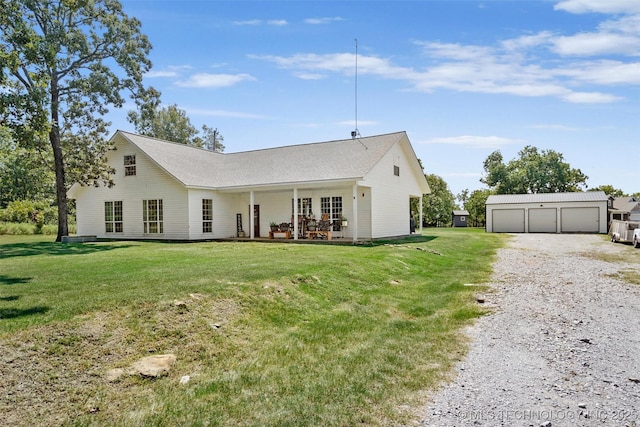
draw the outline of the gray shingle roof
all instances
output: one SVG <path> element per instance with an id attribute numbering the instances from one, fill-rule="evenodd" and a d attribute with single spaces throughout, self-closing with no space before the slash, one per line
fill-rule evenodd
<path id="1" fill-rule="evenodd" d="M 375 136 L 289 146 L 228 154 L 214 152 L 121 131 L 116 132 L 138 147 L 160 166 L 186 186 L 195 187 L 226 188 L 307 182 L 315 182 L 363 178 L 394 144 L 406 137 L 405 131 Z"/>
<path id="2" fill-rule="evenodd" d="M 622 212 L 628 213 L 634 210 L 638 210 L 638 207 L 640 203 L 631 197 L 622 197 L 613 199 L 613 209 L 617 211 Z"/>
<path id="3" fill-rule="evenodd" d="M 551 193 L 525 194 L 501 195 L 493 195 L 489 196 L 486 202 L 487 205 L 498 204 L 511 204 L 534 203 L 547 203 L 570 202 L 582 202 L 605 201 L 609 199 L 603 191 L 590 191 L 588 192 Z"/>

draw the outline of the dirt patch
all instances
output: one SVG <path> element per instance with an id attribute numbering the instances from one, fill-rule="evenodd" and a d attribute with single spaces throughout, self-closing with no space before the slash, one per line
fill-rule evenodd
<path id="1" fill-rule="evenodd" d="M 201 294 L 191 294 L 178 301 L 174 300 L 154 304 L 148 303 L 111 312 L 92 313 L 76 317 L 73 321 L 43 326 L 16 333 L 0 341 L 0 410 L 3 425 L 20 426 L 46 425 L 53 426 L 72 422 L 82 416 L 99 413 L 109 419 L 125 422 L 137 408 L 152 407 L 152 382 L 136 377 L 125 377 L 111 382 L 107 374 L 111 369 L 124 368 L 141 357 L 166 352 L 175 354 L 178 361 L 165 381 L 178 382 L 184 376 L 197 377 L 198 372 L 216 361 L 216 342 L 224 341 L 233 328 L 233 321 L 241 310 L 233 300 L 217 300 Z"/>

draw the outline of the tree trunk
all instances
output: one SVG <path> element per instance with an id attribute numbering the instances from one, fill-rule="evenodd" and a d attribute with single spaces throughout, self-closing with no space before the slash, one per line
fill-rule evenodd
<path id="1" fill-rule="evenodd" d="M 57 76 L 56 72 L 52 72 L 51 85 L 51 129 L 49 133 L 49 139 L 53 150 L 56 180 L 56 190 L 58 213 L 58 230 L 56 242 L 61 242 L 63 236 L 68 236 L 67 200 L 66 191 L 65 169 L 61 141 L 59 123 L 59 94 Z"/>

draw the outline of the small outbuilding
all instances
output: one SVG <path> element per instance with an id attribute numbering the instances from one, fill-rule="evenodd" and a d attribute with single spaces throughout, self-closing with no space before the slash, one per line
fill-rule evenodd
<path id="1" fill-rule="evenodd" d="M 591 192 L 553 193 L 531 194 L 499 195 L 489 196 L 486 202 L 486 232 L 527 233 L 607 233 L 607 218 L 608 196 L 600 190 Z"/>
<path id="2" fill-rule="evenodd" d="M 467 227 L 468 218 L 469 216 L 469 212 L 465 210 L 456 210 L 452 211 L 452 227 Z"/>

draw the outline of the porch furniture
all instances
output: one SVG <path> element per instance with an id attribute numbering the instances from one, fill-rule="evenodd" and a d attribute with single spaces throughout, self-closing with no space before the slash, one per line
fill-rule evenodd
<path id="1" fill-rule="evenodd" d="M 269 239 L 274 239 L 278 238 L 289 239 L 291 238 L 291 232 L 288 230 L 284 231 L 270 231 L 269 234 Z"/>
<path id="2" fill-rule="evenodd" d="M 323 230 L 310 230 L 306 232 L 308 233 L 307 234 L 310 239 L 317 239 L 315 238 L 322 239 L 331 240 L 332 234 L 331 236 L 332 232 L 331 231 Z"/>

